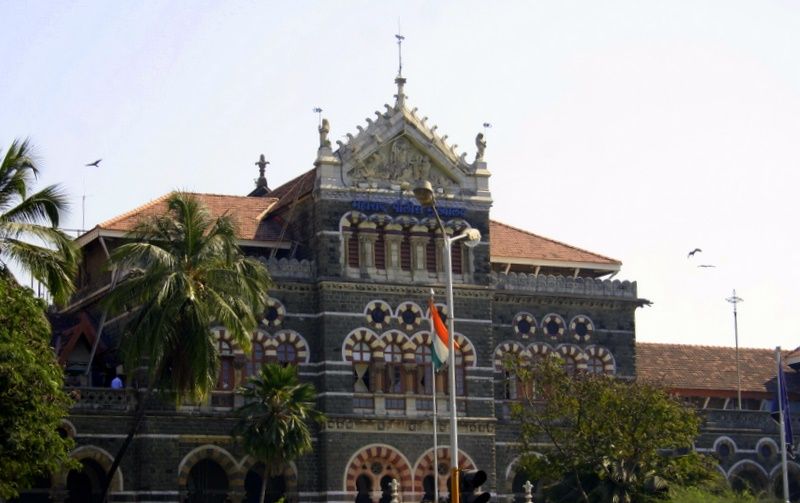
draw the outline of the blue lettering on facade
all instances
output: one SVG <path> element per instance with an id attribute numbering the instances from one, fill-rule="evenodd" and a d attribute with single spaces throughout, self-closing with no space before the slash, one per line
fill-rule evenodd
<path id="1" fill-rule="evenodd" d="M 423 215 L 431 216 L 433 213 L 431 208 L 423 207 L 410 200 L 400 199 L 393 203 L 384 203 L 372 201 L 356 200 L 352 200 L 352 207 L 357 210 L 366 212 L 379 211 L 385 212 L 391 210 L 396 214 Z M 444 206 L 437 206 L 440 215 L 444 217 L 464 217 L 467 209 L 463 208 Z"/>

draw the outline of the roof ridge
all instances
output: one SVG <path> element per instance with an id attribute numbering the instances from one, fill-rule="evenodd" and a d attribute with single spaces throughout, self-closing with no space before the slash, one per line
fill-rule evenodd
<path id="1" fill-rule="evenodd" d="M 636 346 L 644 345 L 653 346 L 671 347 L 694 348 L 723 349 L 735 349 L 734 347 L 721 345 L 699 344 L 669 343 L 655 342 L 635 341 Z M 769 351 L 774 352 L 774 349 L 767 348 L 747 347 L 739 347 L 739 350 L 748 350 Z M 787 350 L 782 350 L 782 352 L 787 352 Z"/>
<path id="2" fill-rule="evenodd" d="M 494 223 L 534 237 L 548 241 L 568 248 L 595 256 L 621 265 L 623 263 L 617 259 L 616 259 L 594 252 L 550 238 L 510 225 L 496 220 L 490 219 L 490 223 Z"/>

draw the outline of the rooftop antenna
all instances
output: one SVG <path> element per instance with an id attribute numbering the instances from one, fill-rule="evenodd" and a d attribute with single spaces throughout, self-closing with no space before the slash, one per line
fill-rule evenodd
<path id="1" fill-rule="evenodd" d="M 730 297 L 725 300 L 733 305 L 734 325 L 735 334 L 736 356 L 737 384 L 738 408 L 740 411 L 742 407 L 741 396 L 741 389 L 740 366 L 739 355 L 738 332 L 737 309 L 737 304 L 744 301 L 743 299 L 737 296 L 734 288 L 731 298 Z"/>
<path id="2" fill-rule="evenodd" d="M 318 115 L 318 123 L 319 121 L 318 127 L 321 127 L 322 123 L 322 119 L 321 115 L 323 111 L 324 110 L 320 107 L 315 107 L 312 111 Z"/>

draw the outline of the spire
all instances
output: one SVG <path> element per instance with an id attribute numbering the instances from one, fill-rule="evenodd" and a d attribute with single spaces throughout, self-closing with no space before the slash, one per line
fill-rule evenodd
<path id="1" fill-rule="evenodd" d="M 405 37 L 397 33 L 395 36 L 397 40 L 398 48 L 398 73 L 395 82 L 398 88 L 397 93 L 394 97 L 396 98 L 395 109 L 402 109 L 405 105 L 405 96 L 403 88 L 406 80 L 402 75 L 402 43 Z"/>
<path id="2" fill-rule="evenodd" d="M 265 170 L 267 165 L 270 164 L 269 161 L 266 161 L 264 154 L 260 154 L 259 160 L 253 164 L 259 167 L 259 177 L 255 181 L 256 188 L 248 196 L 262 196 L 266 195 L 270 192 L 265 175 Z"/>

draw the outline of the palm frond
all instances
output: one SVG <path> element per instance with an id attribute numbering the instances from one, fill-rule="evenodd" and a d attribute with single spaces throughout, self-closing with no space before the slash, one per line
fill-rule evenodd
<path id="1" fill-rule="evenodd" d="M 2 247 L 0 251 L 0 255 L 5 255 L 31 273 L 33 277 L 44 284 L 53 296 L 55 302 L 62 304 L 67 302 L 70 296 L 75 289 L 74 280 L 77 273 L 77 261 L 67 258 L 75 252 L 71 242 L 59 243 L 63 246 L 54 250 L 11 238 L 7 238 L 2 241 Z"/>
<path id="2" fill-rule="evenodd" d="M 69 203 L 67 195 L 61 187 L 57 185 L 51 185 L 21 200 L 13 207 L 9 207 L 0 218 L 12 222 L 20 222 L 31 223 L 44 222 L 53 227 L 58 227 L 61 216 L 69 209 Z"/>

